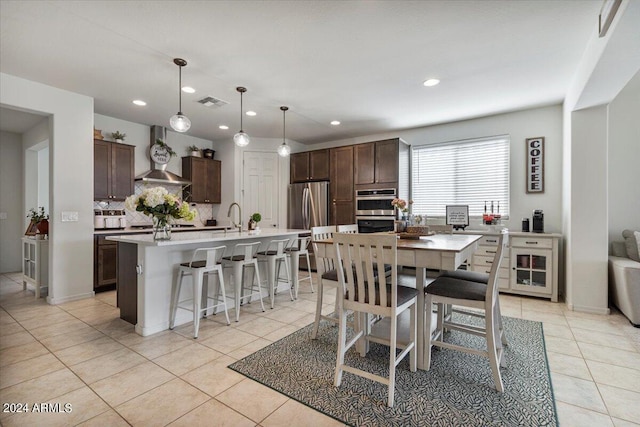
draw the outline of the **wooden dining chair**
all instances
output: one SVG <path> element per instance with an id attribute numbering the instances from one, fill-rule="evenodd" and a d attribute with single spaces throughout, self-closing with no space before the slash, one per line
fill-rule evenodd
<path id="1" fill-rule="evenodd" d="M 359 232 L 358 225 L 356 224 L 347 224 L 345 225 L 338 225 L 337 228 L 337 232 L 342 233 L 357 233 Z"/>
<path id="2" fill-rule="evenodd" d="M 339 338 L 334 383 L 337 388 L 341 385 L 343 372 L 347 372 L 388 385 L 388 396 L 387 405 L 392 408 L 394 401 L 396 366 L 409 354 L 410 370 L 415 373 L 417 364 L 416 343 L 416 321 L 417 289 L 399 286 L 397 282 L 397 237 L 392 235 L 385 236 L 366 234 L 336 233 L 333 237 L 337 263 L 353 268 L 338 268 L 339 288 L 338 295 L 342 297 L 338 305 L 339 323 Z M 389 345 L 389 376 L 385 377 L 345 364 L 345 353 L 360 340 L 364 340 L 362 348 L 367 349 L 369 341 Z M 370 328 L 367 319 L 369 315 L 388 317 L 391 324 L 388 337 L 379 337 L 370 334 Z M 398 342 L 398 316 L 406 310 L 410 310 L 410 336 L 408 342 Z M 348 310 L 352 310 L 358 318 L 356 333 L 347 343 L 347 320 Z M 390 276 L 375 274 L 374 265 L 378 265 L 378 272 L 383 269 L 385 263 L 391 265 L 392 271 Z M 397 347 L 401 349 L 400 353 L 396 354 Z"/>
<path id="3" fill-rule="evenodd" d="M 498 274 L 503 255 L 508 246 L 508 233 L 505 229 L 500 236 L 496 253 L 488 279 L 486 283 L 477 282 L 443 275 L 426 286 L 425 293 L 425 327 L 424 348 L 425 367 L 429 370 L 431 359 L 431 349 L 434 345 L 439 347 L 461 351 L 486 357 L 490 362 L 495 388 L 500 392 L 504 391 L 500 370 L 500 366 L 505 366 L 503 341 L 504 337 L 498 302 Z M 451 316 L 445 316 L 445 308 L 448 304 L 457 306 L 483 310 L 485 319 L 484 326 L 479 326 L 467 323 L 460 323 Z M 486 350 L 466 347 L 450 343 L 444 341 L 444 330 L 458 331 L 483 337 L 486 341 Z M 431 333 L 433 318 L 431 314 L 431 307 L 434 302 L 437 306 L 435 331 Z"/>
<path id="4" fill-rule="evenodd" d="M 321 320 L 326 320 L 337 324 L 338 320 L 335 316 L 322 315 L 323 302 L 325 287 L 333 287 L 338 288 L 338 279 L 334 259 L 329 257 L 320 257 L 318 254 L 318 247 L 316 242 L 320 240 L 330 239 L 337 231 L 336 226 L 311 227 L 311 236 L 316 262 L 318 289 L 316 300 L 316 309 L 314 322 L 314 326 L 312 332 L 312 340 L 317 338 L 319 326 Z M 337 300 L 338 296 L 336 294 L 336 313 L 337 311 Z"/>

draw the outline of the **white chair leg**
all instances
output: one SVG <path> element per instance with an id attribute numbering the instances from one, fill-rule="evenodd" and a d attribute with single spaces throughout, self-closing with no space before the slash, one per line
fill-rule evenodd
<path id="1" fill-rule="evenodd" d="M 230 325 L 230 319 L 229 319 L 227 303 L 226 296 L 224 280 L 224 276 L 221 268 L 218 272 L 218 284 L 216 296 L 216 308 L 219 304 L 219 300 L 217 294 L 221 291 L 222 299 L 222 303 L 224 310 L 227 325 Z"/>
<path id="2" fill-rule="evenodd" d="M 346 313 L 340 313 L 339 324 L 338 323 L 339 331 L 337 357 L 336 367 L 334 379 L 334 384 L 337 388 L 341 385 L 344 361 L 346 350 Z"/>
<path id="3" fill-rule="evenodd" d="M 203 272 L 199 268 L 196 273 L 193 274 L 193 304 L 194 326 L 194 339 L 198 339 L 199 324 L 202 311 L 201 301 L 202 297 L 203 279 Z"/>
<path id="4" fill-rule="evenodd" d="M 291 301 L 294 301 L 294 287 L 292 281 L 292 279 L 290 273 L 290 266 L 289 262 L 286 257 L 282 259 L 285 265 L 286 276 L 290 295 L 291 299 Z"/>
<path id="5" fill-rule="evenodd" d="M 178 304 L 179 297 L 182 281 L 183 275 L 183 271 L 179 268 L 177 273 L 176 280 L 172 288 L 172 292 L 170 312 L 170 316 L 169 329 L 173 329 L 175 324 L 175 320 Z"/>
<path id="6" fill-rule="evenodd" d="M 504 389 L 501 377 L 499 362 L 498 358 L 497 343 L 496 337 L 497 319 L 494 318 L 494 311 L 492 307 L 490 310 L 485 310 L 486 334 L 488 355 L 494 380 L 495 387 L 498 392 L 503 392 Z"/>
<path id="7" fill-rule="evenodd" d="M 416 305 L 418 304 L 413 304 L 410 308 L 410 342 L 412 342 L 414 346 L 409 355 L 410 359 L 410 368 L 411 372 L 416 372 L 417 368 L 417 343 L 416 339 L 417 333 L 416 312 L 417 308 Z"/>
<path id="8" fill-rule="evenodd" d="M 311 265 L 308 251 L 305 255 L 306 257 L 308 272 L 309 281 L 311 289 L 311 292 L 314 293 L 313 280 L 312 278 Z"/>
<path id="9" fill-rule="evenodd" d="M 274 307 L 275 293 L 275 284 L 277 280 L 276 273 L 276 259 L 272 256 L 267 256 L 267 279 L 270 298 L 271 304 L 271 309 L 275 308 Z"/>
<path id="10" fill-rule="evenodd" d="M 263 313 L 265 310 L 263 302 L 261 284 L 260 274 L 259 272 L 257 260 L 254 260 L 253 264 L 254 266 L 254 273 L 257 280 L 258 291 L 260 298 L 260 302 Z"/>
<path id="11" fill-rule="evenodd" d="M 424 357 L 424 366 L 427 371 L 430 369 L 431 356 L 432 342 L 432 332 L 431 332 L 433 320 L 432 309 L 432 298 L 429 294 L 425 294 L 425 312 L 426 318 L 423 341 L 424 349 L 423 353 Z M 437 334 L 438 330 L 436 329 L 435 333 Z"/>
<path id="12" fill-rule="evenodd" d="M 236 318 L 235 321 L 238 322 L 239 320 L 240 311 L 241 289 L 243 285 L 242 281 L 243 279 L 243 265 L 238 262 L 233 262 L 233 272 L 235 291 L 235 299 L 234 301 Z"/>
<path id="13" fill-rule="evenodd" d="M 389 372 L 388 395 L 388 401 L 387 405 L 392 408 L 394 403 L 395 382 L 396 360 L 397 336 L 397 325 L 398 321 L 397 316 L 392 316 L 390 320 L 391 320 L 390 334 L 390 339 Z"/>
<path id="14" fill-rule="evenodd" d="M 323 288 L 322 279 L 320 278 L 318 286 L 318 292 L 316 300 L 316 310 L 314 324 L 311 337 L 313 339 L 317 339 L 317 337 L 321 316 L 323 301 L 323 294 L 324 290 Z"/>
<path id="15" fill-rule="evenodd" d="M 503 346 L 507 346 L 508 344 L 505 332 L 503 327 L 501 313 L 499 302 L 499 295 L 496 301 L 496 306 L 495 306 L 497 311 L 496 314 L 498 322 L 498 327 L 500 335 L 500 339 Z"/>

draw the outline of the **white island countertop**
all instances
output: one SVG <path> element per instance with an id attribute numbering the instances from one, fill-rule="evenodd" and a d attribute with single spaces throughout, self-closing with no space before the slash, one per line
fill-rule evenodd
<path id="1" fill-rule="evenodd" d="M 172 232 L 170 240 L 154 241 L 152 233 L 144 234 L 127 234 L 111 236 L 106 236 L 106 240 L 126 243 L 131 243 L 143 246 L 173 246 L 195 244 L 211 242 L 217 242 L 250 239 L 261 239 L 271 237 L 292 235 L 296 235 L 309 231 L 297 229 L 287 229 L 265 228 L 257 232 L 244 230 L 240 232 L 233 230 L 191 231 L 183 231 L 176 233 Z"/>
<path id="2" fill-rule="evenodd" d="M 170 308 L 172 289 L 179 264 L 190 260 L 194 250 L 198 248 L 225 245 L 227 255 L 232 251 L 235 244 L 251 241 L 259 241 L 263 247 L 271 240 L 281 238 L 293 239 L 302 233 L 308 233 L 309 230 L 264 228 L 260 232 L 208 230 L 172 232 L 170 240 L 154 241 L 151 233 L 137 234 L 107 235 L 104 239 L 118 243 L 118 290 L 121 318 L 135 325 L 135 329 L 138 334 L 146 336 L 166 330 L 169 326 Z M 192 312 L 179 308 L 176 317 L 176 325 L 194 321 Z M 182 290 L 181 299 L 191 298 L 191 288 L 187 286 Z M 228 287 L 235 290 L 230 281 Z M 230 278 L 226 276 L 225 283 Z"/>

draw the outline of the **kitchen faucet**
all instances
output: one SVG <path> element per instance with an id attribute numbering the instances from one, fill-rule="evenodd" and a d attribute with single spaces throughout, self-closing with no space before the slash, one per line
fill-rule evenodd
<path id="1" fill-rule="evenodd" d="M 238 228 L 238 231 L 241 232 L 242 230 L 242 210 L 240 206 L 237 202 L 233 202 L 229 207 L 228 214 L 228 218 L 231 218 L 232 209 L 234 205 L 238 207 L 239 217 L 239 222 L 237 225 L 232 219 L 231 221 L 234 227 Z"/>

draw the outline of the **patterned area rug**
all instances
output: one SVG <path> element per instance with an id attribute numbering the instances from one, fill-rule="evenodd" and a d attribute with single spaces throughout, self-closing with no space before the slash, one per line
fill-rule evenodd
<path id="1" fill-rule="evenodd" d="M 236 371 L 346 424 L 356 426 L 557 426 L 557 419 L 541 323 L 513 318 L 502 317 L 509 344 L 506 348 L 507 367 L 501 369 L 505 390 L 502 394 L 495 391 L 488 359 L 448 349 L 433 349 L 431 370 L 412 373 L 406 358 L 397 366 L 395 401 L 393 409 L 386 406 L 387 386 L 344 372 L 342 384 L 339 388 L 333 386 L 337 341 L 337 328 L 326 322 L 322 322 L 318 340 L 310 340 L 312 324 L 229 366 Z M 389 347 L 371 343 L 371 349 L 366 358 L 362 358 L 352 348 L 347 355 L 348 364 L 388 377 Z M 455 331 L 445 334 L 445 340 L 483 348 L 484 340 Z"/>

